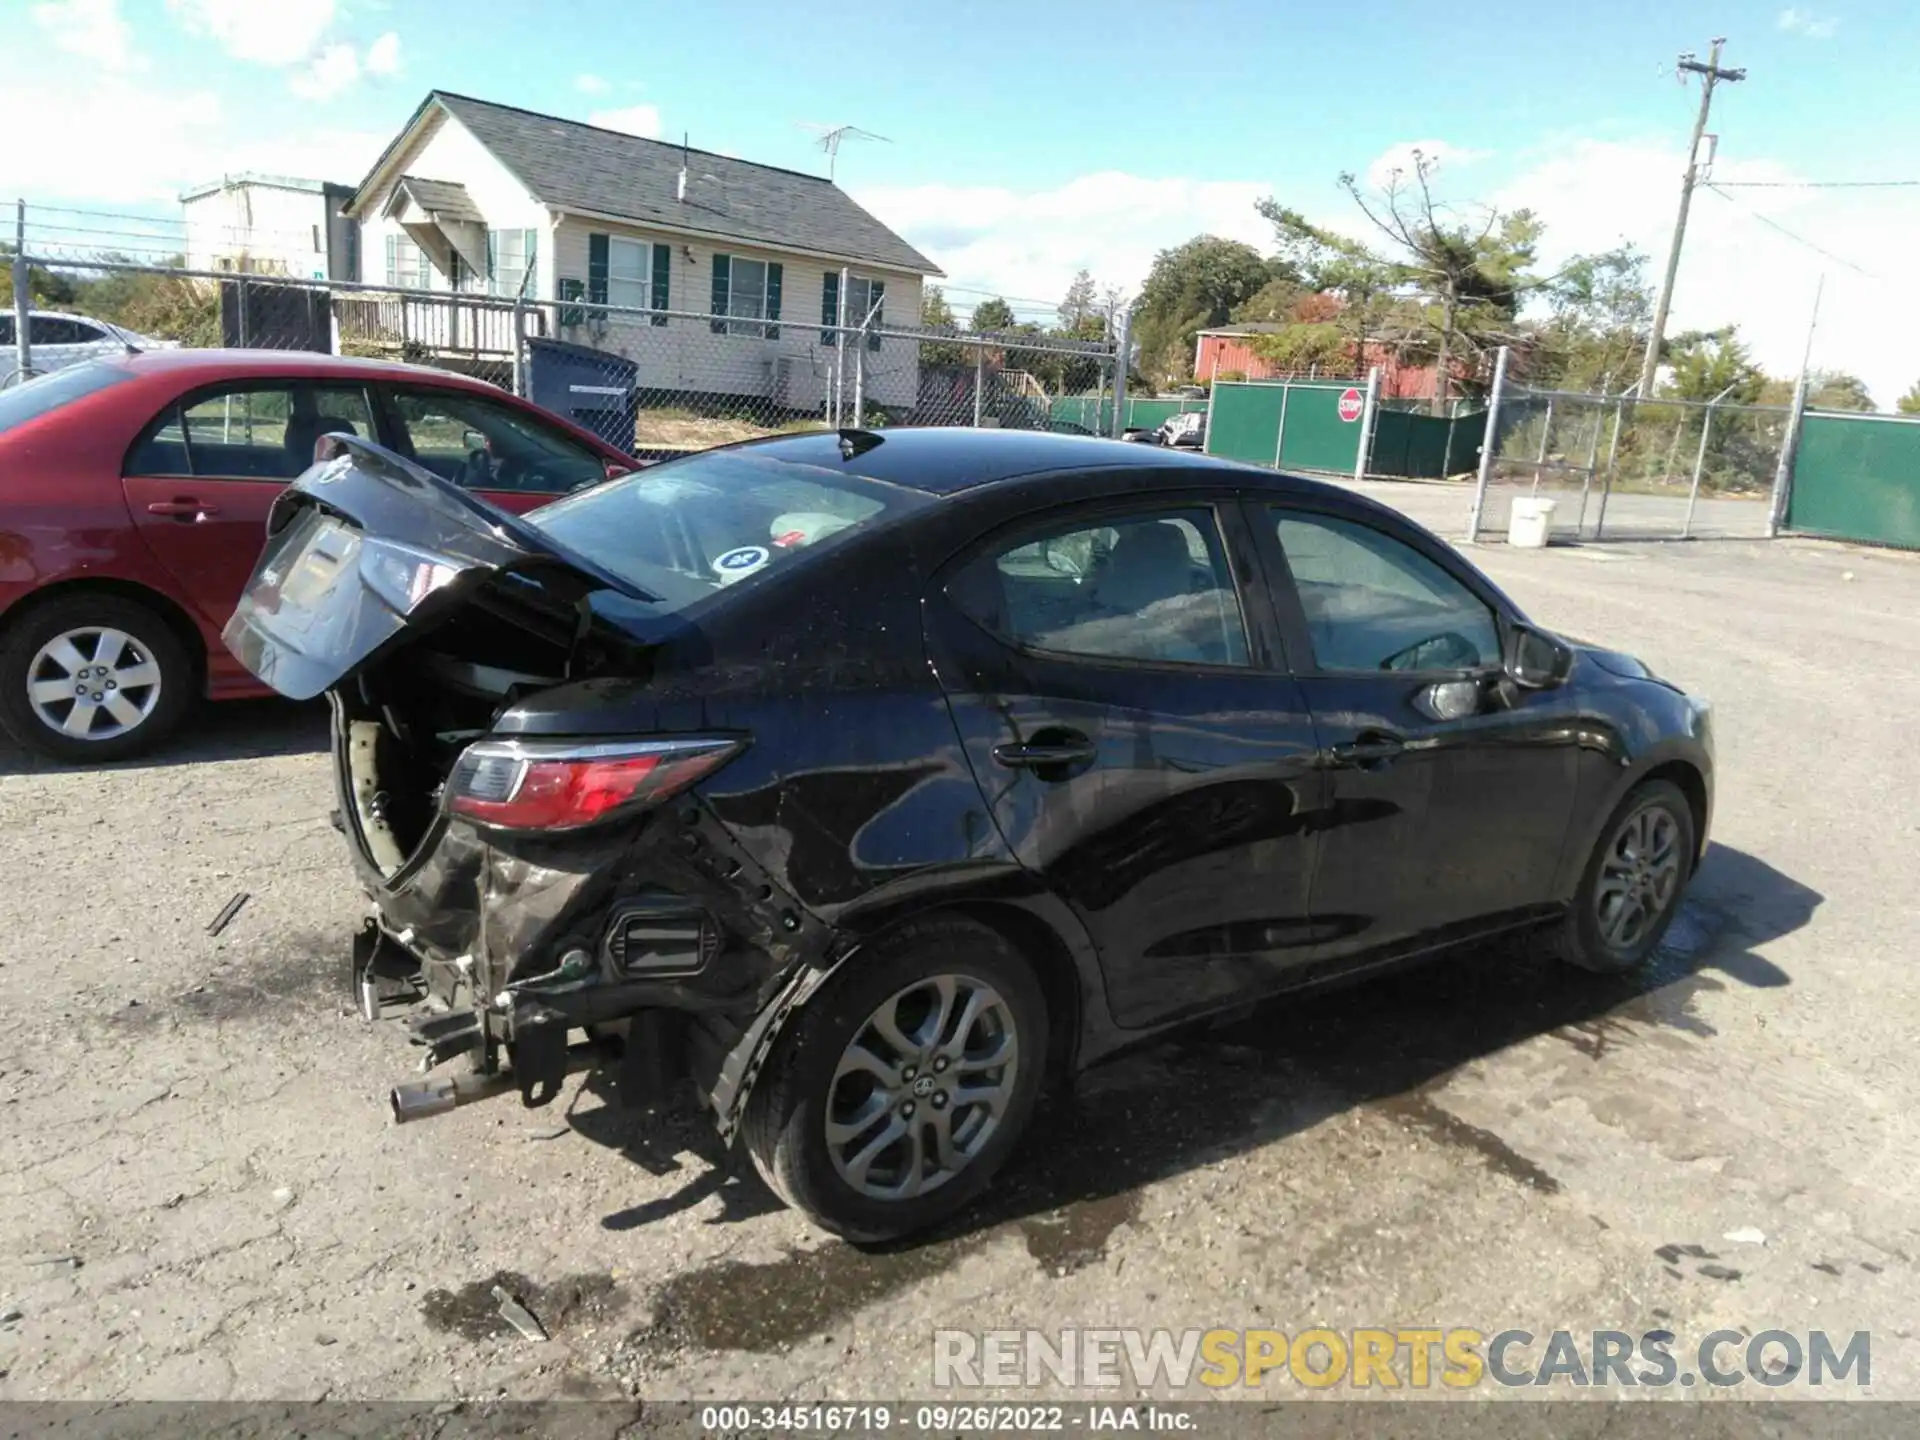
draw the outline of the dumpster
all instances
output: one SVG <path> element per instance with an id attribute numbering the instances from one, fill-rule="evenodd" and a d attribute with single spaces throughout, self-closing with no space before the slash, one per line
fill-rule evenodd
<path id="1" fill-rule="evenodd" d="M 635 444 L 639 379 L 637 363 L 616 354 L 558 340 L 535 338 L 528 340 L 527 396 L 532 402 L 590 430 L 623 451 L 633 452 Z"/>

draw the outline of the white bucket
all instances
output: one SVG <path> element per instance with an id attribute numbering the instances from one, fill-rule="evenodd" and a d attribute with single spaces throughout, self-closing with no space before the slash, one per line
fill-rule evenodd
<path id="1" fill-rule="evenodd" d="M 1524 548 L 1544 548 L 1548 543 L 1552 517 L 1557 507 L 1554 500 L 1529 497 L 1515 498 L 1511 505 L 1508 534 L 1508 545 Z"/>

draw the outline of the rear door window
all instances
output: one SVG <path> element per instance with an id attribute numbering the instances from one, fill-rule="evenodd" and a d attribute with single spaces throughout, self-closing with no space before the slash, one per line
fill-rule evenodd
<path id="1" fill-rule="evenodd" d="M 402 448 L 422 466 L 470 490 L 560 494 L 605 480 L 606 467 L 598 453 L 535 416 L 481 396 L 458 391 L 399 388 L 393 393 L 393 407 L 404 441 Z"/>
<path id="2" fill-rule="evenodd" d="M 104 342 L 108 337 L 105 331 L 89 322 L 62 316 L 34 315 L 29 320 L 29 338 L 32 345 L 65 345 Z"/>
<path id="3" fill-rule="evenodd" d="M 949 596 L 972 620 L 1017 647 L 1058 654 L 1139 661 L 1242 666 L 1250 663 L 1246 633 L 1215 517 L 1209 508 L 1189 507 L 1075 521 L 993 548 L 966 566 L 949 586 Z"/>
<path id="4" fill-rule="evenodd" d="M 152 423 L 130 457 L 127 474 L 136 475 L 191 475 L 196 477 L 284 481 L 294 479 L 313 463 L 315 443 L 322 434 L 338 433 L 378 439 L 370 402 L 365 388 L 292 382 L 251 382 L 199 394 L 167 409 Z"/>

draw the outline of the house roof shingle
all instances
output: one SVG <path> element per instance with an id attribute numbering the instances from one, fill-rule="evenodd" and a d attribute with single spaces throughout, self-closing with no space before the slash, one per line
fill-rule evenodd
<path id="1" fill-rule="evenodd" d="M 933 275 L 942 273 L 936 265 L 880 222 L 828 179 L 660 142 L 442 91 L 433 91 L 421 112 L 436 104 L 464 125 L 543 205 L 680 229 L 691 229 L 775 248 L 794 248 Z M 687 156 L 687 199 L 676 198 L 683 153 Z"/>
<path id="2" fill-rule="evenodd" d="M 483 222 L 483 215 L 463 184 L 403 175 L 396 186 L 396 195 L 404 194 L 429 213 L 456 221 Z"/>

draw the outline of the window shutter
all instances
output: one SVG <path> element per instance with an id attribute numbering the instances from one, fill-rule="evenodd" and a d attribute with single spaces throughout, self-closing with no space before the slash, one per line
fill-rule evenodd
<path id="1" fill-rule="evenodd" d="M 651 295 L 651 306 L 658 313 L 671 309 L 670 294 L 670 271 L 672 251 L 669 245 L 656 242 L 652 248 L 652 261 L 650 269 Z M 654 326 L 665 326 L 669 319 L 663 312 L 650 318 Z"/>
<path id="2" fill-rule="evenodd" d="M 777 322 L 780 318 L 783 274 L 783 265 L 778 262 L 769 262 L 766 267 L 765 313 L 769 322 Z M 777 323 L 770 323 L 766 329 L 766 339 L 779 339 L 779 327 Z"/>
<path id="3" fill-rule="evenodd" d="M 838 319 L 840 276 L 836 271 L 827 271 L 823 277 L 821 320 L 823 328 L 820 338 L 823 344 L 830 346 L 834 344 Z"/>
<path id="4" fill-rule="evenodd" d="M 389 232 L 385 237 L 385 262 L 386 284 L 391 287 L 398 287 L 397 237 Z"/>
<path id="5" fill-rule="evenodd" d="M 730 287 L 730 256 L 716 253 L 712 258 L 711 313 L 715 318 L 709 323 L 713 333 L 725 333 L 727 328 L 724 319 L 718 318 L 727 315 Z"/>
<path id="6" fill-rule="evenodd" d="M 884 298 L 885 286 L 883 281 L 877 279 L 870 281 L 869 302 L 872 324 L 876 327 L 884 324 Z M 876 352 L 881 349 L 881 337 L 877 334 L 870 334 L 867 341 L 867 349 Z"/>
<path id="7" fill-rule="evenodd" d="M 590 303 L 605 305 L 608 299 L 609 249 L 609 236 L 603 233 L 590 233 L 588 237 L 588 269 L 587 298 Z"/>

